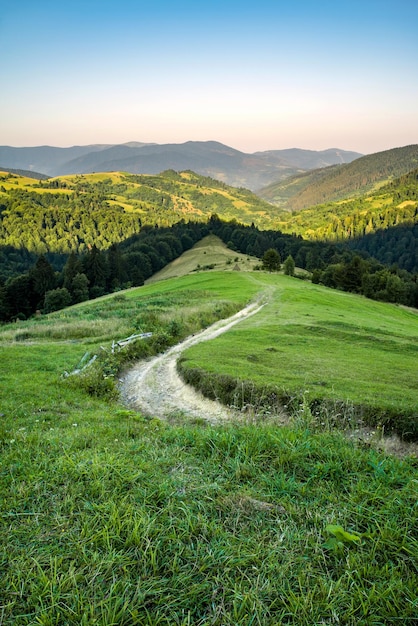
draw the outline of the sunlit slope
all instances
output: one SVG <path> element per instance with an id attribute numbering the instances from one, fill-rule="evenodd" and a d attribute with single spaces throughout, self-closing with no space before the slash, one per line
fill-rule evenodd
<path id="1" fill-rule="evenodd" d="M 281 294 L 258 320 L 276 347 L 285 335 L 272 323 L 290 307 L 300 322 L 313 305 L 309 287 L 294 280 L 301 301 L 286 302 L 285 293 L 292 292 L 292 284 L 257 272 L 202 272 L 130 290 L 32 320 L 0 326 L 0 450 L 0 543 L 4 566 L 0 568 L 1 622 L 3 626 L 64 625 L 214 625 L 235 626 L 293 624 L 368 624 L 415 623 L 418 547 L 413 530 L 417 524 L 416 495 L 416 458 L 397 459 L 344 438 L 339 432 L 307 427 L 296 415 L 289 427 L 264 419 L 211 424 L 177 414 L 165 422 L 144 416 L 100 395 L 112 381 L 111 341 L 152 323 L 161 340 L 186 319 L 197 328 L 215 314 L 225 314 L 221 299 L 239 308 L 262 291 L 281 287 Z M 104 378 L 91 375 L 63 378 L 62 372 L 73 368 L 87 351 L 101 353 Z M 409 333 L 409 320 L 384 315 L 378 322 L 403 338 Z M 347 307 L 334 308 L 333 292 L 329 292 L 328 312 L 311 311 L 313 325 L 316 319 L 340 320 Z M 255 354 L 254 338 L 261 337 L 253 324 L 247 354 Z M 360 325 L 372 324 L 364 311 Z"/>
<path id="2" fill-rule="evenodd" d="M 254 269 L 254 266 L 260 263 L 259 259 L 234 251 L 229 248 L 215 235 L 209 235 L 196 244 L 193 248 L 184 253 L 146 281 L 147 285 L 171 278 L 180 277 L 193 272 L 198 272 L 213 269 L 227 271 L 248 271 Z"/>
<path id="3" fill-rule="evenodd" d="M 275 385 L 285 397 L 305 395 L 309 401 L 316 399 L 329 399 L 347 402 L 363 408 L 366 415 L 405 414 L 418 416 L 418 313 L 388 304 L 371 301 L 355 295 L 335 291 L 287 277 L 262 274 L 259 278 L 271 288 L 270 299 L 261 312 L 215 340 L 193 347 L 185 353 L 182 367 L 188 370 L 196 368 L 206 371 L 211 376 L 227 375 L 236 379 L 252 381 L 258 386 Z"/>
<path id="4" fill-rule="evenodd" d="M 273 201 L 278 204 L 285 204 L 289 210 L 298 210 L 322 203 L 335 201 L 347 198 L 359 196 L 379 187 L 397 177 L 403 176 L 418 166 L 418 145 L 410 145 L 404 147 L 396 148 L 361 157 L 350 163 L 318 170 L 289 178 L 286 182 L 281 181 L 259 191 L 260 195 L 269 201 Z"/>
<path id="5" fill-rule="evenodd" d="M 204 177 L 188 171 L 179 173 L 172 171 L 163 172 L 158 175 L 137 175 L 115 172 L 60 177 L 41 181 L 0 171 L 0 206 L 3 214 L 0 231 L 0 245 L 16 245 L 17 241 L 31 251 L 39 251 L 41 243 L 41 252 L 69 252 L 62 242 L 78 236 L 84 244 L 105 248 L 134 234 L 144 225 L 170 226 L 179 221 L 207 221 L 213 213 L 226 220 L 235 219 L 243 223 L 273 228 L 278 212 L 277 208 L 245 189 L 237 189 L 208 177 Z M 81 251 L 77 245 L 75 251 Z"/>
<path id="6" fill-rule="evenodd" d="M 345 200 L 318 204 L 290 214 L 283 215 L 277 225 L 284 232 L 295 233 L 309 239 L 332 241 L 351 240 L 358 240 L 379 230 L 402 226 L 411 226 L 418 221 L 418 169 L 415 169 L 383 186 L 378 190 Z"/>

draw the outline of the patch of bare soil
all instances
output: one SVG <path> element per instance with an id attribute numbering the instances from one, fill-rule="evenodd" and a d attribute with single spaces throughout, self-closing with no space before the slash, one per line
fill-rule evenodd
<path id="1" fill-rule="evenodd" d="M 368 427 L 362 427 L 348 433 L 348 438 L 353 440 L 363 447 L 372 448 L 376 449 L 390 455 L 400 458 L 413 457 L 418 458 L 418 443 L 404 441 L 395 434 L 389 435 L 382 435 L 380 432 Z"/>
<path id="2" fill-rule="evenodd" d="M 264 306 L 254 302 L 229 318 L 217 322 L 208 328 L 186 339 L 162 354 L 145 361 L 139 362 L 121 377 L 119 389 L 122 401 L 126 406 L 140 411 L 147 415 L 164 419 L 168 418 L 172 415 L 181 414 L 194 418 L 204 419 L 212 423 L 222 420 L 230 419 L 235 415 L 234 411 L 217 402 L 205 398 L 191 386 L 184 383 L 177 372 L 176 366 L 177 360 L 183 351 L 199 342 L 213 339 L 244 319 L 258 312 Z"/>

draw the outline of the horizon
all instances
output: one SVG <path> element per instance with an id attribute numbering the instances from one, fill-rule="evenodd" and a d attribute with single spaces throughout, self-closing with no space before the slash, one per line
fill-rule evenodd
<path id="1" fill-rule="evenodd" d="M 280 148 L 269 148 L 265 150 L 256 150 L 252 152 L 246 152 L 234 146 L 226 144 L 218 140 L 214 139 L 201 140 L 198 139 L 194 140 L 189 140 L 178 142 L 144 142 L 136 140 L 125 141 L 120 143 L 110 143 L 102 142 L 81 144 L 81 143 L 65 145 L 41 144 L 27 145 L 15 146 L 17 145 L 4 144 L 0 146 L 15 149 L 48 148 L 54 148 L 65 149 L 77 147 L 102 146 L 106 147 L 120 146 L 132 144 L 161 145 L 183 145 L 187 143 L 219 143 L 234 150 L 240 151 L 245 154 L 253 154 L 271 151 L 277 151 L 296 150 L 316 152 L 323 152 L 335 150 L 340 150 L 346 152 L 355 152 L 362 156 L 366 156 L 381 152 L 402 148 L 412 145 L 417 145 L 418 143 L 412 143 L 401 145 L 395 145 L 384 149 L 371 152 L 363 153 L 357 150 L 347 149 L 341 146 L 331 146 L 324 148 L 314 149 L 297 146 L 288 146 Z"/>
<path id="2" fill-rule="evenodd" d="M 82 143 L 64 145 L 50 144 L 49 143 L 15 146 L 17 145 L 4 144 L 0 146 L 10 148 L 22 149 L 41 148 L 57 148 L 64 149 L 78 147 L 89 147 L 102 146 L 106 148 L 116 146 L 129 146 L 129 144 L 156 145 L 162 146 L 167 145 L 183 145 L 189 143 L 217 143 L 231 149 L 239 151 L 245 154 L 255 154 L 259 152 L 295 150 L 318 152 L 324 152 L 334 150 L 340 150 L 348 152 L 356 152 L 365 156 L 365 154 L 355 150 L 347 150 L 343 147 L 339 146 L 331 146 L 317 150 L 298 146 L 288 146 L 281 148 L 269 148 L 265 150 L 256 150 L 252 152 L 246 152 L 232 145 L 226 144 L 216 139 L 208 139 L 206 140 L 194 139 L 177 142 L 144 142 L 136 140 L 125 141 L 120 143 L 113 143 L 101 142 L 81 144 Z M 405 146 L 394 146 L 388 149 L 393 149 Z"/>
<path id="3" fill-rule="evenodd" d="M 418 53 L 415 31 L 418 20 L 418 5 L 407 0 L 324 2 L 319 7 L 306 0 L 293 7 L 279 1 L 263 0 L 255 6 L 243 6 L 235 0 L 203 6 L 184 0 L 173 6 L 165 0 L 148 5 L 140 0 L 120 0 L 117 12 L 111 0 L 66 3 L 22 1 L 4 7 L 0 19 L 0 48 L 4 61 L 0 70 L 0 80 L 5 87 L 0 104 L 0 143 L 12 147 L 118 145 L 132 142 L 132 137 L 141 137 L 142 143 L 181 144 L 190 141 L 216 141 L 248 154 L 297 146 L 303 150 L 321 151 L 333 148 L 367 154 L 418 143 L 418 83 L 413 80 Z"/>

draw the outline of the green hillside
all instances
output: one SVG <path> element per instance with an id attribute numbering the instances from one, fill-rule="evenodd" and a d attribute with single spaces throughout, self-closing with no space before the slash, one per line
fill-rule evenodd
<path id="1" fill-rule="evenodd" d="M 315 206 L 285 215 L 278 222 L 277 226 L 283 232 L 296 234 L 310 240 L 336 242 L 348 242 L 351 248 L 364 251 L 380 261 L 389 265 L 396 264 L 401 268 L 410 271 L 418 271 L 418 238 L 417 234 L 418 214 L 418 168 L 373 191 L 362 196 Z"/>
<path id="2" fill-rule="evenodd" d="M 188 172 L 166 172 L 158 176 L 140 176 L 118 173 L 66 177 L 38 181 L 8 173 L 2 174 L 0 183 L 0 319 L 5 321 L 32 314 L 37 310 L 52 310 L 122 288 L 141 284 L 210 232 L 220 237 L 231 251 L 260 259 L 269 248 L 277 249 L 283 261 L 291 254 L 297 266 L 315 273 L 315 279 L 327 285 L 385 300 L 416 306 L 416 283 L 413 276 L 401 271 L 414 272 L 418 270 L 417 240 L 418 170 L 413 171 L 361 197 L 317 206 L 291 214 L 269 205 L 247 190 L 231 188 L 220 182 Z M 370 255 L 393 268 L 392 274 L 373 262 L 350 263 L 354 254 L 340 244 L 347 241 L 355 249 Z M 217 267 L 220 262 L 207 259 L 202 267 Z M 36 258 L 45 254 L 48 260 Z M 68 257 L 73 252 L 78 258 Z"/>
<path id="3" fill-rule="evenodd" d="M 326 176 L 332 171 L 337 170 L 342 165 L 335 165 L 327 167 L 315 169 L 287 177 L 285 179 L 271 184 L 258 191 L 258 195 L 265 200 L 274 204 L 285 210 L 290 211 L 293 198 L 301 193 L 307 188 L 314 188 L 316 183 Z"/>
<path id="4" fill-rule="evenodd" d="M 418 210 L 418 168 L 384 186 L 378 190 L 358 197 L 319 205 L 284 216 L 278 223 L 278 227 L 285 232 L 290 232 L 302 235 L 306 238 L 311 239 L 334 241 L 354 238 L 404 223 L 413 223 L 417 220 Z"/>
<path id="5" fill-rule="evenodd" d="M 248 272 L 195 272 L 190 275 L 123 292 L 39 318 L 0 327 L 1 384 L 0 444 L 3 470 L 0 474 L 0 556 L 1 620 L 4 626 L 43 624 L 87 625 L 244 626 L 251 624 L 309 626 L 322 623 L 367 624 L 414 623 L 417 612 L 417 458 L 404 446 L 402 460 L 384 453 L 378 431 L 371 440 L 349 439 L 335 429 L 344 423 L 351 427 L 348 401 L 358 382 L 376 408 L 387 408 L 388 396 L 381 397 L 380 373 L 386 365 L 393 369 L 387 383 L 399 402 L 399 416 L 413 401 L 411 354 L 417 336 L 416 316 L 404 309 L 313 286 L 295 279 Z M 121 406 L 114 392 L 120 366 L 162 350 L 217 318 L 229 315 L 262 294 L 269 302 L 260 314 L 215 341 L 217 362 L 224 353 L 227 369 L 233 345 L 236 353 L 235 376 L 276 376 L 277 385 L 291 389 L 291 376 L 299 392 L 287 408 L 289 423 L 283 427 L 283 414 L 243 415 L 237 422 L 210 424 L 204 419 L 190 421 L 178 413 L 165 422 Z M 313 390 L 324 394 L 344 391 L 344 405 L 335 402 L 333 412 L 318 414 L 308 401 Z M 154 331 L 154 336 L 112 355 L 111 344 L 140 328 Z M 356 350 L 358 359 L 343 387 L 333 390 L 335 360 L 349 364 Z M 63 376 L 96 353 L 101 356 L 80 376 Z"/>
<path id="6" fill-rule="evenodd" d="M 310 406 L 315 406 L 320 417 L 322 403 L 332 401 L 342 408 L 348 402 L 354 420 L 356 414 L 376 425 L 380 423 L 388 430 L 405 417 L 404 430 L 414 432 L 413 439 L 418 438 L 418 391 L 416 385 L 418 346 L 418 318 L 416 313 L 385 304 L 373 302 L 352 294 L 331 291 L 323 287 L 302 282 L 285 276 L 262 276 L 258 277 L 260 287 L 270 285 L 267 305 L 257 314 L 214 341 L 201 343 L 185 352 L 181 366 L 187 381 L 197 383 L 201 389 L 212 396 L 226 398 L 240 405 L 253 402 L 256 406 L 260 397 L 297 398 L 302 394 Z"/>
<path id="7" fill-rule="evenodd" d="M 235 189 L 215 180 L 189 172 L 176 173 L 172 170 L 156 176 L 118 173 L 106 173 L 64 177 L 39 181 L 8 173 L 0 174 L 0 246 L 10 246 L 36 254 L 55 253 L 83 253 L 95 246 L 102 250 L 139 233 L 144 225 L 169 226 L 181 220 L 205 223 L 214 213 L 224 220 L 235 220 L 242 224 L 254 224 L 260 229 L 279 230 L 313 240 L 339 242 L 348 239 L 357 239 L 383 229 L 404 224 L 408 226 L 416 223 L 418 183 L 416 169 L 381 186 L 377 190 L 343 200 L 318 205 L 304 210 L 289 212 L 266 202 L 245 189 Z M 289 185 L 299 185 L 301 181 L 327 177 L 330 167 L 307 174 L 303 179 L 291 179 Z M 402 167 L 407 156 L 412 163 L 413 145 L 410 152 L 400 149 L 399 158 L 395 163 L 392 150 L 392 172 Z M 412 270 L 416 265 L 408 260 L 400 266 Z M 334 166 L 333 171 L 340 171 L 343 166 Z M 374 159 L 374 168 L 381 162 Z M 389 168 L 382 168 L 387 176 Z"/>
<path id="8" fill-rule="evenodd" d="M 120 173 L 91 174 L 79 176 L 68 176 L 40 181 L 4 172 L 0 174 L 0 244 L 21 247 L 37 254 L 51 252 L 82 252 L 95 245 L 102 250 L 139 232 L 142 225 L 169 226 L 181 220 L 207 221 L 211 214 L 217 213 L 224 219 L 236 219 L 245 224 L 255 223 L 265 228 L 272 227 L 278 210 L 246 189 L 235 189 L 215 180 L 189 172 L 168 171 L 159 175 L 136 175 Z"/>
<path id="9" fill-rule="evenodd" d="M 418 145 L 411 145 L 365 156 L 343 165 L 318 170 L 290 178 L 286 181 L 277 183 L 259 191 L 260 196 L 289 210 L 296 211 L 316 205 L 361 195 L 378 188 L 393 179 L 401 176 L 418 167 Z"/>
<path id="10" fill-rule="evenodd" d="M 227 271 L 246 271 L 253 270 L 255 266 L 261 264 L 258 258 L 243 254 L 228 248 L 224 242 L 214 235 L 208 235 L 186 252 L 149 278 L 145 284 L 149 284 L 160 281 L 183 276 L 192 272 L 197 272 L 212 269 Z"/>

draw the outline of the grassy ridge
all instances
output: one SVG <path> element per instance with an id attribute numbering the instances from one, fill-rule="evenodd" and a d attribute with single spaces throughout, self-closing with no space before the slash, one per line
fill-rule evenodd
<path id="1" fill-rule="evenodd" d="M 352 625 L 414 623 L 418 608 L 416 599 L 418 546 L 414 533 L 417 523 L 416 459 L 397 460 L 370 449 L 359 448 L 335 432 L 319 432 L 297 419 L 293 428 L 281 428 L 272 421 L 211 426 L 191 423 L 163 423 L 86 393 L 81 384 L 70 384 L 60 374 L 75 367 L 86 351 L 93 352 L 139 328 L 167 333 L 174 319 L 200 326 L 229 306 L 233 311 L 264 290 L 266 294 L 277 288 L 277 278 L 259 274 L 229 273 L 200 273 L 107 297 L 48 316 L 0 329 L 1 420 L 0 425 L 0 617 L 5 626 L 53 625 L 86 626 L 179 625 L 219 626 L 341 623 Z M 401 340 L 409 334 L 407 320 L 400 317 L 386 323 L 398 326 Z M 306 300 L 294 312 L 303 319 Z M 372 324 L 365 310 L 361 324 Z M 272 304 L 271 319 L 279 312 Z M 346 309 L 335 309 L 336 319 Z M 302 290 L 306 284 L 294 281 Z"/>
<path id="2" fill-rule="evenodd" d="M 217 237 L 213 235 L 208 235 L 189 250 L 184 253 L 180 257 L 169 264 L 146 281 L 148 284 L 171 278 L 175 278 L 192 272 L 206 269 L 229 270 L 250 270 L 261 263 L 258 258 L 242 254 L 229 248 Z"/>

